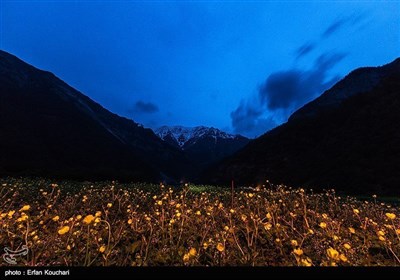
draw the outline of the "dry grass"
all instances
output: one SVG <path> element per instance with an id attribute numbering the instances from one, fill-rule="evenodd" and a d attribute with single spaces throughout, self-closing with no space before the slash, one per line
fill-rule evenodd
<path id="1" fill-rule="evenodd" d="M 167 186 L 120 184 L 113 182 L 96 184 L 63 182 L 58 185 L 45 180 L 15 179 L 1 179 L 0 196 L 0 248 L 7 247 L 16 250 L 27 244 L 30 254 L 19 259 L 19 265 L 78 265 L 91 266 L 114 265 L 120 266 L 193 265 L 223 266 L 228 265 L 271 266 L 400 266 L 400 212 L 398 207 L 380 202 L 374 197 L 367 201 L 361 201 L 348 197 L 338 197 L 333 190 L 318 195 L 301 189 L 294 190 L 283 186 L 262 186 L 255 189 L 236 190 L 231 206 L 231 192 L 204 186 L 189 186 L 179 189 L 174 189 Z"/>

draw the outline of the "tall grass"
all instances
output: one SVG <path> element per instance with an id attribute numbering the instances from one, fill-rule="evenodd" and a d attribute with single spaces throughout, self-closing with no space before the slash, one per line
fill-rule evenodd
<path id="1" fill-rule="evenodd" d="M 18 258 L 18 265 L 25 265 L 144 266 L 171 265 L 186 266 L 223 266 L 230 265 L 267 266 L 400 266 L 400 212 L 398 207 L 377 200 L 375 196 L 368 201 L 363 201 L 350 197 L 340 197 L 332 190 L 322 193 L 313 193 L 300 189 L 293 189 L 283 186 L 267 185 L 252 189 L 238 189 L 233 194 L 233 206 L 230 188 L 221 190 L 211 186 L 187 186 L 175 189 L 164 185 L 103 183 L 84 183 L 62 182 L 57 184 L 46 180 L 9 178 L 0 180 L 0 249 L 7 247 L 12 250 L 18 250 L 24 245 L 28 246 L 30 254 Z"/>

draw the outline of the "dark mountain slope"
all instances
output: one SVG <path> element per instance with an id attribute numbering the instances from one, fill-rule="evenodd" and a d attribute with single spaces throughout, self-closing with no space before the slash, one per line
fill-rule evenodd
<path id="1" fill-rule="evenodd" d="M 365 84 L 372 84 L 369 80 L 371 68 L 364 68 L 356 71 L 358 78 L 356 85 L 352 80 L 354 75 L 349 75 L 324 95 L 333 94 L 340 85 L 342 92 L 346 92 L 346 85 L 352 85 L 348 92 L 355 92 L 359 94 L 349 94 L 346 98 L 342 98 L 333 106 L 326 106 L 326 101 L 318 104 L 317 100 L 305 106 L 293 115 L 287 123 L 269 132 L 253 141 L 242 150 L 222 163 L 213 170 L 209 170 L 204 177 L 206 181 L 216 183 L 227 183 L 232 177 L 238 183 L 261 183 L 267 178 L 276 183 L 283 183 L 291 185 L 311 187 L 315 189 L 334 188 L 350 193 L 374 193 L 400 196 L 400 58 L 386 66 L 372 69 L 377 71 L 384 69 L 385 74 L 379 73 L 379 81 L 372 86 L 365 87 Z M 361 90 L 354 90 L 358 82 Z M 313 114 L 306 112 L 309 108 L 313 109 Z"/>
<path id="2" fill-rule="evenodd" d="M 1 133 L 0 146 L 0 175 L 34 175 L 89 179 L 125 179 L 145 181 L 158 180 L 163 177 L 173 177 L 178 179 L 179 175 L 190 169 L 190 165 L 181 151 L 172 148 L 161 140 L 149 129 L 145 129 L 133 121 L 118 116 L 108 111 L 84 95 L 72 88 L 49 72 L 38 70 L 6 52 L 0 51 L 0 129 Z M 169 163 L 174 159 L 174 164 Z"/>

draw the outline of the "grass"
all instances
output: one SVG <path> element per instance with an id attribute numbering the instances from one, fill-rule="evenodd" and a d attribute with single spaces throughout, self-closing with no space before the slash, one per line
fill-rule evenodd
<path id="1" fill-rule="evenodd" d="M 0 180 L 0 248 L 7 247 L 15 251 L 26 245 L 29 249 L 28 255 L 18 257 L 18 265 L 117 266 L 227 266 L 245 265 L 250 266 L 400 266 L 400 212 L 397 205 L 380 201 L 375 196 L 365 200 L 339 196 L 332 190 L 322 193 L 313 193 L 303 190 L 267 184 L 253 189 L 237 189 L 232 195 L 229 188 L 223 190 L 210 186 L 197 186 L 191 185 L 175 188 L 162 185 L 140 184 L 120 184 L 116 182 L 89 183 L 63 182 L 56 183 L 47 180 L 6 178 Z"/>

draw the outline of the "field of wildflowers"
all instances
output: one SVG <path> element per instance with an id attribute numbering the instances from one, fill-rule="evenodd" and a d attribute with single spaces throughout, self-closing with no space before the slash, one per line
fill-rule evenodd
<path id="1" fill-rule="evenodd" d="M 60 182 L 56 183 L 47 180 L 6 178 L 0 180 L 0 250 L 6 247 L 16 251 L 26 244 L 30 253 L 18 259 L 18 265 L 43 266 L 57 265 L 78 266 L 227 266 L 400 266 L 400 210 L 398 205 L 381 202 L 376 195 L 367 200 L 338 196 L 332 189 L 324 193 L 319 193 L 268 184 L 254 188 L 236 189 L 232 194 L 229 189 L 219 189 L 209 186 L 192 186 L 172 187 L 161 185 L 139 184 L 122 184 L 115 182 L 89 183 Z"/>

